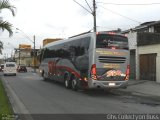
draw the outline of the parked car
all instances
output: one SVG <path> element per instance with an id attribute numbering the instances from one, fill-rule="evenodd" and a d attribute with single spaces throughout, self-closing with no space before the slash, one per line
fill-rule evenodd
<path id="1" fill-rule="evenodd" d="M 27 69 L 25 65 L 19 65 L 17 68 L 17 72 L 27 72 Z"/>
<path id="2" fill-rule="evenodd" d="M 5 75 L 15 75 L 16 77 L 17 71 L 17 66 L 15 62 L 6 62 L 4 65 L 3 73 L 5 77 Z"/>
<path id="3" fill-rule="evenodd" d="M 4 66 L 4 64 L 1 64 L 0 67 L 0 72 L 3 72 Z"/>

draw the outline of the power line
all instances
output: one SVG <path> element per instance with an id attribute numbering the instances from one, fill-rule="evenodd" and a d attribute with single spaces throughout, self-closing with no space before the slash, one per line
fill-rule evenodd
<path id="1" fill-rule="evenodd" d="M 23 33 L 24 36 L 33 43 L 35 42 L 25 33 L 20 29 L 18 28 L 15 29 L 19 31 L 22 33 Z"/>
<path id="2" fill-rule="evenodd" d="M 28 41 L 29 39 L 33 44 L 33 50 L 34 56 L 33 54 L 34 57 L 33 58 L 34 72 L 36 72 L 36 70 L 35 66 L 36 68 L 35 63 L 36 52 L 35 47 L 35 35 L 33 36 L 33 40 L 26 34 L 20 29 L 18 28 L 15 29 L 18 30 L 22 32 L 27 39 L 28 37 Z"/>
<path id="3" fill-rule="evenodd" d="M 139 24 L 140 24 L 142 23 L 138 21 L 131 18 L 118 13 L 106 8 L 102 6 L 98 6 L 106 10 L 118 15 L 125 18 L 135 22 Z"/>
<path id="4" fill-rule="evenodd" d="M 75 0 L 72 0 L 79 5 L 84 9 L 91 14 L 93 13 L 79 3 Z"/>
<path id="5" fill-rule="evenodd" d="M 92 12 L 93 12 L 93 11 L 88 2 L 86 1 L 88 0 L 85 0 L 88 6 Z"/>
<path id="6" fill-rule="evenodd" d="M 93 21 L 94 25 L 94 32 L 96 32 L 96 2 L 97 1 L 93 0 L 93 11 L 91 8 L 87 1 L 88 0 L 85 0 L 91 11 L 91 12 L 79 3 L 75 0 L 72 0 L 75 2 L 79 5 L 84 9 L 89 12 L 89 13 L 93 15 L 93 19 L 94 23 Z"/>
<path id="7" fill-rule="evenodd" d="M 136 6 L 141 5 L 139 6 L 144 5 L 142 6 L 147 5 L 159 5 L 160 3 L 147 3 L 143 4 L 145 3 L 139 4 L 133 4 L 135 3 L 131 4 L 124 4 L 114 3 L 110 3 L 100 2 L 96 2 L 99 3 L 105 4 L 116 5 L 131 5 Z"/>

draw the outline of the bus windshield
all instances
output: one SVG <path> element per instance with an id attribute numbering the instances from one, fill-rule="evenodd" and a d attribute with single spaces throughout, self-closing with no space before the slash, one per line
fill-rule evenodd
<path id="1" fill-rule="evenodd" d="M 97 37 L 96 44 L 96 48 L 107 48 L 111 49 L 113 47 L 116 49 L 127 49 L 128 51 L 128 41 L 127 37 L 119 35 L 105 34 L 98 34 Z"/>

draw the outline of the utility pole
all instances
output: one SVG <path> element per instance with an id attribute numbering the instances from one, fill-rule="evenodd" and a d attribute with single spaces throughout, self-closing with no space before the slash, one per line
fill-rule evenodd
<path id="1" fill-rule="evenodd" d="M 96 27 L 96 5 L 95 0 L 93 0 L 93 13 L 94 25 L 94 32 L 97 32 Z"/>
<path id="2" fill-rule="evenodd" d="M 34 49 L 33 62 L 34 68 L 34 72 L 36 72 L 36 69 L 35 62 L 36 64 L 35 59 L 36 55 L 35 46 L 35 36 L 34 34 L 33 39 Z"/>
<path id="3" fill-rule="evenodd" d="M 85 0 L 91 11 L 90 11 L 79 3 L 75 0 L 72 0 L 79 5 L 88 12 L 93 15 L 93 26 L 94 24 L 93 28 L 94 32 L 97 32 L 96 27 L 96 2 L 97 1 L 93 0 L 93 11 L 92 9 L 89 5 L 87 1 L 88 0 Z"/>
<path id="4" fill-rule="evenodd" d="M 21 52 L 20 54 L 21 50 L 20 52 L 20 46 L 19 48 L 19 66 L 21 64 L 20 62 L 20 58 Z"/>

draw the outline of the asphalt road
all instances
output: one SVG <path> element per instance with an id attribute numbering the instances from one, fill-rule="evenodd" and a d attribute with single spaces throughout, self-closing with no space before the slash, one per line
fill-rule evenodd
<path id="1" fill-rule="evenodd" d="M 17 76 L 3 76 L 1 72 L 1 78 L 2 78 L 7 90 L 12 105 L 15 112 L 15 113 L 20 114 L 100 114 L 115 113 L 119 113 L 123 114 L 124 113 L 139 113 L 137 114 L 144 113 L 159 113 L 160 109 L 160 103 L 156 101 L 154 101 L 148 98 L 144 98 L 133 96 L 129 94 L 126 94 L 116 91 L 109 92 L 105 91 L 76 91 L 66 89 L 63 85 L 55 82 L 45 81 L 43 81 L 41 77 L 35 73 L 31 72 L 23 73 L 18 73 Z"/>

